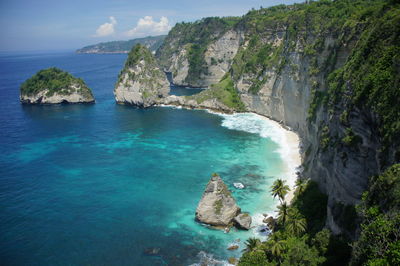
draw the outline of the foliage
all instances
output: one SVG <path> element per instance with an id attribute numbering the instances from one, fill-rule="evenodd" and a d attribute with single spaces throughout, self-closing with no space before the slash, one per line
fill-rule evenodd
<path id="1" fill-rule="evenodd" d="M 228 107 L 233 109 L 236 111 L 244 111 L 245 109 L 244 105 L 239 96 L 237 91 L 234 86 L 233 82 L 229 74 L 226 74 L 221 80 L 220 82 L 211 86 L 211 89 L 205 90 L 193 96 L 187 97 L 190 99 L 195 99 L 199 103 L 203 102 L 209 99 L 216 99 Z"/>
<path id="2" fill-rule="evenodd" d="M 225 17 L 221 18 L 217 17 L 209 17 L 201 20 L 189 23 L 184 22 L 178 23 L 172 28 L 161 47 L 157 51 L 156 55 L 162 65 L 167 66 L 170 59 L 173 55 L 178 53 L 179 49 L 186 47 L 188 54 L 189 70 L 185 81 L 190 84 L 195 82 L 200 79 L 202 75 L 207 74 L 207 69 L 204 54 L 208 45 L 212 42 L 216 40 L 228 30 L 234 27 L 234 26 L 240 18 L 238 17 Z"/>
<path id="3" fill-rule="evenodd" d="M 360 109 L 367 109 L 379 115 L 379 124 L 380 135 L 384 143 L 384 150 L 391 146 L 398 146 L 400 141 L 400 110 L 398 107 L 398 100 L 400 97 L 400 70 L 399 66 L 400 62 L 400 8 L 398 4 L 390 4 L 380 1 L 369 1 L 372 3 L 371 7 L 365 9 L 365 29 L 362 33 L 359 40 L 347 62 L 343 67 L 332 73 L 329 77 L 329 95 L 331 104 L 335 104 L 341 99 L 340 96 L 344 93 L 350 96 L 351 102 L 347 107 L 349 112 L 356 106 Z"/>
<path id="4" fill-rule="evenodd" d="M 257 253 L 246 251 L 240 260 L 239 265 L 250 265 L 249 262 L 258 262 L 255 265 L 342 265 L 349 260 L 349 246 L 339 238 L 332 235 L 329 230 L 323 228 L 326 217 L 326 208 L 327 200 L 326 196 L 320 192 L 316 183 L 311 181 L 299 182 L 298 188 L 303 187 L 297 190 L 296 195 L 292 202 L 292 205 L 288 206 L 284 203 L 278 207 L 279 211 L 277 222 L 279 229 L 271 234 L 268 240 L 257 246 Z M 263 250 L 267 261 L 262 261 L 263 256 L 259 250 Z M 283 212 L 287 212 L 287 219 L 282 218 Z"/>
<path id="5" fill-rule="evenodd" d="M 259 247 L 261 243 L 259 239 L 255 238 L 249 238 L 245 243 L 246 247 L 245 251 L 250 252 L 255 250 Z"/>
<path id="6" fill-rule="evenodd" d="M 140 44 L 136 44 L 131 50 L 128 55 L 128 57 L 125 63 L 125 68 L 132 67 L 136 65 L 142 60 L 149 63 L 153 63 L 154 64 L 156 62 L 154 57 L 148 49 L 144 46 Z"/>
<path id="7" fill-rule="evenodd" d="M 361 227 L 361 233 L 359 238 L 353 245 L 353 253 L 352 264 L 385 265 L 398 265 L 400 261 L 400 164 L 396 164 L 388 168 L 382 175 L 371 177 L 369 188 L 363 195 L 363 201 L 358 207 L 359 212 L 363 219 Z"/>
<path id="8" fill-rule="evenodd" d="M 278 180 L 275 180 L 271 188 L 271 193 L 274 198 L 277 197 L 278 197 L 281 203 L 283 202 L 286 195 L 290 190 L 289 186 L 284 184 L 286 183 L 286 181 L 281 179 L 276 179 Z"/>
<path id="9" fill-rule="evenodd" d="M 68 95 L 75 92 L 74 86 L 80 87 L 80 92 L 86 97 L 93 97 L 91 92 L 82 79 L 73 77 L 71 74 L 60 69 L 54 67 L 42 70 L 41 70 L 33 76 L 25 81 L 21 86 L 21 94 L 29 95 L 33 95 L 38 93 L 44 90 L 47 90 L 46 96 L 52 96 L 54 93 Z"/>

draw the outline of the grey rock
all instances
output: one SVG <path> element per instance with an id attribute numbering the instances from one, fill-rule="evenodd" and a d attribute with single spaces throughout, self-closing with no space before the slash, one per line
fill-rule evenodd
<path id="1" fill-rule="evenodd" d="M 130 53 L 128 59 L 116 85 L 114 92 L 116 103 L 133 105 L 144 108 L 152 106 L 159 103 L 160 99 L 168 96 L 169 90 L 169 83 L 165 74 L 159 67 L 154 57 L 146 47 L 142 46 L 141 45 L 139 50 L 136 45 Z M 136 59 L 133 64 L 129 61 L 131 56 Z M 130 54 L 136 52 L 135 56 Z"/>
<path id="2" fill-rule="evenodd" d="M 202 197 L 197 207 L 195 216 L 197 221 L 210 225 L 220 227 L 224 227 L 229 226 L 233 219 L 240 212 L 240 208 L 236 204 L 236 202 L 225 184 L 222 180 L 219 175 L 213 175 L 207 185 L 204 192 Z"/>
<path id="3" fill-rule="evenodd" d="M 241 213 L 235 217 L 234 220 L 236 226 L 240 229 L 249 230 L 251 227 L 252 220 L 251 216 L 247 213 Z"/>

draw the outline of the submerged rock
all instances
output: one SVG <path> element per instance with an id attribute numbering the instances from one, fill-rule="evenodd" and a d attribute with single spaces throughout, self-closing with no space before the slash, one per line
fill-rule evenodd
<path id="1" fill-rule="evenodd" d="M 238 261 L 236 258 L 232 257 L 228 258 L 228 260 L 229 264 L 234 265 L 236 265 Z"/>
<path id="2" fill-rule="evenodd" d="M 239 247 L 239 245 L 232 245 L 228 247 L 227 250 L 237 250 Z"/>
<path id="3" fill-rule="evenodd" d="M 151 256 L 155 256 L 159 255 L 160 249 L 161 248 L 156 247 L 152 247 L 150 248 L 146 248 L 143 253 L 146 255 Z"/>
<path id="4" fill-rule="evenodd" d="M 249 230 L 251 227 L 252 220 L 251 216 L 247 213 L 241 213 L 235 217 L 234 220 L 236 227 L 238 227 L 240 229 Z"/>
<path id="5" fill-rule="evenodd" d="M 201 199 L 196 210 L 196 220 L 209 225 L 221 227 L 225 227 L 231 224 L 232 220 L 240 213 L 240 208 L 236 204 L 235 200 L 228 189 L 226 185 L 222 180 L 219 175 L 213 173 L 213 175 L 208 183 Z"/>
<path id="6" fill-rule="evenodd" d="M 120 73 L 114 92 L 117 103 L 134 105 L 140 107 L 148 107 L 160 103 L 160 99 L 168 96 L 169 90 L 169 83 L 165 74 L 158 66 L 157 62 L 153 54 L 144 46 L 139 44 L 132 48 L 129 54 L 123 70 Z"/>
<path id="7" fill-rule="evenodd" d="M 22 84 L 20 91 L 20 102 L 26 104 L 48 104 L 71 103 L 92 103 L 95 101 L 91 91 L 82 79 L 74 77 L 69 73 L 55 67 L 41 70 Z"/>

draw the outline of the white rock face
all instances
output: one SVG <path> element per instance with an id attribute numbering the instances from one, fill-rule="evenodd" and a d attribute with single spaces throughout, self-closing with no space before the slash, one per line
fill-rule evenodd
<path id="1" fill-rule="evenodd" d="M 136 65 L 126 68 L 115 88 L 114 93 L 117 103 L 124 104 L 129 104 L 141 107 L 148 107 L 153 105 L 159 103 L 160 99 L 168 96 L 169 90 L 169 83 L 164 73 L 155 65 L 144 60 L 140 60 Z"/>
<path id="2" fill-rule="evenodd" d="M 221 79 L 226 73 L 229 69 L 232 64 L 232 61 L 236 54 L 239 48 L 242 37 L 240 32 L 231 30 L 226 32 L 223 36 L 213 43 L 209 45 L 205 53 L 205 60 L 207 64 L 209 75 L 202 75 L 202 80 L 205 87 L 207 87 L 212 84 L 218 83 Z"/>
<path id="3" fill-rule="evenodd" d="M 188 83 L 187 78 L 189 73 L 188 46 L 184 46 L 180 48 L 178 53 L 174 53 L 168 61 L 167 71 L 172 73 L 173 77 L 173 83 L 180 86 L 199 87 L 208 87 L 212 84 L 218 83 L 229 69 L 232 63 L 232 61 L 238 50 L 241 42 L 243 38 L 243 34 L 233 30 L 228 31 L 215 41 L 213 43 L 209 44 L 204 55 L 204 59 L 206 63 L 205 68 L 207 68 L 207 74 L 203 74 L 194 81 Z"/>
<path id="4" fill-rule="evenodd" d="M 225 184 L 219 176 L 215 174 L 211 179 L 207 185 L 201 200 L 198 205 L 196 212 L 196 220 L 197 220 L 203 223 L 215 226 L 228 226 L 232 221 L 240 212 L 240 208 L 236 204 L 235 200 Z"/>
<path id="5" fill-rule="evenodd" d="M 71 103 L 93 103 L 95 100 L 92 94 L 82 93 L 79 85 L 72 85 L 70 88 L 70 94 L 62 94 L 56 92 L 49 96 L 49 90 L 45 89 L 35 94 L 30 95 L 26 94 L 20 94 L 20 102 L 28 104 L 48 104 Z"/>

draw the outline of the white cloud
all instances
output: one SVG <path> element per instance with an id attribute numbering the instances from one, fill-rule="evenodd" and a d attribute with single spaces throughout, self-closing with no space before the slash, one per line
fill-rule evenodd
<path id="1" fill-rule="evenodd" d="M 95 37 L 102 37 L 110 35 L 114 33 L 115 32 L 114 27 L 117 23 L 116 19 L 112 16 L 109 17 L 110 22 L 105 23 L 101 25 L 97 28 L 96 33 L 94 36 Z"/>
<path id="2" fill-rule="evenodd" d="M 125 33 L 126 36 L 133 37 L 139 37 L 151 35 L 158 35 L 167 33 L 171 28 L 171 25 L 170 25 L 167 17 L 163 16 L 161 17 L 159 22 L 155 21 L 152 16 L 145 16 L 144 18 L 140 18 L 136 26 L 130 30 L 126 32 Z"/>

